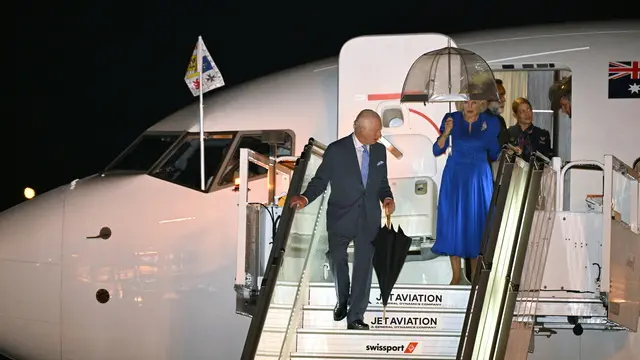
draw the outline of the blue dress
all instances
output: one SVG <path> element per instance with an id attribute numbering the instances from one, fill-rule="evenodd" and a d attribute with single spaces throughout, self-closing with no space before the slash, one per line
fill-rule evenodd
<path id="1" fill-rule="evenodd" d="M 498 137 L 500 129 L 499 120 L 494 116 L 484 113 L 480 114 L 478 120 L 471 124 L 471 130 L 468 122 L 464 120 L 460 111 L 445 115 L 440 128 L 441 134 L 444 130 L 446 119 L 451 116 L 454 124 L 451 132 L 452 142 L 452 154 L 448 158 L 443 172 L 439 194 L 437 218 L 436 240 L 431 252 L 441 255 L 474 258 L 479 255 L 484 230 L 493 190 L 493 177 L 488 158 L 496 160 L 500 152 Z M 438 156 L 444 154 L 449 145 L 449 137 L 444 147 L 440 149 L 436 141 L 433 146 L 433 155 Z"/>

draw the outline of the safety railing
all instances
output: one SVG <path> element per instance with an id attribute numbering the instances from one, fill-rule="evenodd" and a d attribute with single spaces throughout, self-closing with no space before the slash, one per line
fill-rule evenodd
<path id="1" fill-rule="evenodd" d="M 289 319 L 285 323 L 294 324 L 300 315 L 298 309 L 300 302 L 296 300 L 302 294 L 300 290 L 305 278 L 304 270 L 307 266 L 307 261 L 316 234 L 317 224 L 323 201 L 316 201 L 303 209 L 297 211 L 289 207 L 291 197 L 300 193 L 313 176 L 322 160 L 322 154 L 327 147 L 311 138 L 297 162 L 291 181 L 286 200 L 260 289 L 255 311 L 253 315 L 242 353 L 241 360 L 253 360 L 258 353 L 278 357 L 286 345 L 287 327 L 282 326 L 283 322 L 278 320 L 284 318 Z"/>
<path id="2" fill-rule="evenodd" d="M 512 273 L 510 275 L 509 288 L 503 314 L 514 314 L 513 321 L 503 317 L 500 335 L 509 337 L 498 341 L 499 347 L 496 354 L 496 359 L 527 360 L 527 354 L 533 345 L 534 328 L 547 257 L 556 215 L 556 201 L 555 197 L 557 173 L 552 167 L 538 163 L 532 163 L 533 171 L 525 206 L 525 214 L 533 212 L 533 218 L 531 222 L 523 221 L 519 239 L 516 247 Z"/>
<path id="3" fill-rule="evenodd" d="M 533 324 L 531 323 L 535 310 L 537 296 L 527 299 L 531 294 L 521 293 L 521 287 L 533 287 L 540 281 L 546 260 L 546 250 L 544 242 L 548 245 L 547 238 L 540 247 L 532 245 L 530 237 L 536 237 L 537 226 L 550 227 L 542 221 L 541 225 L 534 222 L 534 211 L 548 209 L 548 203 L 555 203 L 555 172 L 547 165 L 548 159 L 533 157 L 530 163 L 525 163 L 522 159 L 503 152 L 497 174 L 487 227 L 475 276 L 473 281 L 459 346 L 457 358 L 468 360 L 515 358 L 526 356 Z M 527 315 L 524 327 L 520 326 L 523 319 L 516 317 L 515 325 L 511 324 L 515 312 Z M 511 332 L 517 333 L 509 345 Z"/>
<path id="4" fill-rule="evenodd" d="M 634 332 L 638 330 L 640 307 L 640 265 L 636 263 L 640 256 L 639 204 L 640 200 L 640 174 L 628 165 L 611 155 L 605 155 L 604 167 L 603 206 L 602 276 L 605 280 L 602 285 L 602 291 L 608 294 L 608 319 Z"/>

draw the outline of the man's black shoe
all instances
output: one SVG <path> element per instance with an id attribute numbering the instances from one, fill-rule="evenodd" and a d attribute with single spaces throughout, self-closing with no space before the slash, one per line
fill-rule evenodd
<path id="1" fill-rule="evenodd" d="M 369 330 L 369 325 L 365 323 L 361 320 L 356 320 L 348 324 L 348 329 L 359 330 Z"/>
<path id="2" fill-rule="evenodd" d="M 341 304 L 337 303 L 334 309 L 333 314 L 334 321 L 340 321 L 344 319 L 347 315 L 347 307 L 346 303 L 343 305 L 339 305 Z"/>

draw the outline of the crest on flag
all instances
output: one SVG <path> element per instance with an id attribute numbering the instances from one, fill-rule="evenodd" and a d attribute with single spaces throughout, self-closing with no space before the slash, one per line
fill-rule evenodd
<path id="1" fill-rule="evenodd" d="M 199 39 L 191 56 L 184 80 L 194 96 L 198 96 L 202 87 L 203 93 L 205 93 L 213 89 L 221 87 L 225 85 L 223 78 L 220 72 L 208 51 L 202 39 Z M 202 66 L 202 80 L 203 84 L 200 84 L 200 73 L 198 67 L 198 47 L 201 46 Z"/>

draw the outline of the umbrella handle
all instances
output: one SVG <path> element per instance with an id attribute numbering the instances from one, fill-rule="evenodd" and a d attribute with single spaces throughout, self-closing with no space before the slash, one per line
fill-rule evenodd
<path id="1" fill-rule="evenodd" d="M 390 221 L 391 215 L 387 213 L 386 215 L 386 219 L 387 227 L 390 228 L 390 227 L 391 219 Z"/>

